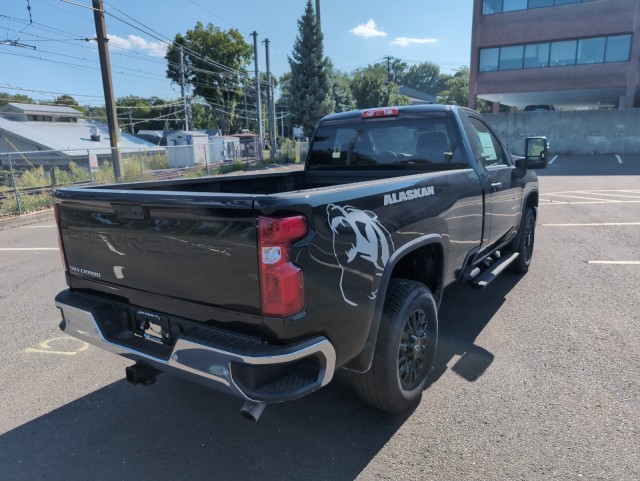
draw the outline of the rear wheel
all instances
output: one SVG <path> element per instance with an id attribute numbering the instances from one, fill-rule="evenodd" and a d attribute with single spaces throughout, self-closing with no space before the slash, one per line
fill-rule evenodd
<path id="1" fill-rule="evenodd" d="M 510 270 L 515 272 L 526 273 L 531 263 L 533 252 L 535 236 L 535 230 L 536 218 L 534 210 L 530 207 L 527 207 L 524 213 L 522 225 L 523 230 L 518 240 L 518 244 L 514 247 L 514 251 L 519 253 L 518 257 L 509 267 Z"/>
<path id="2" fill-rule="evenodd" d="M 399 413 L 415 407 L 419 402 L 428 380 L 428 374 L 434 364 L 438 332 L 436 303 L 430 291 L 424 284 L 410 280 L 393 280 L 389 287 L 377 340 L 373 362 L 369 371 L 356 377 L 354 382 L 361 399 L 377 408 L 390 413 Z"/>

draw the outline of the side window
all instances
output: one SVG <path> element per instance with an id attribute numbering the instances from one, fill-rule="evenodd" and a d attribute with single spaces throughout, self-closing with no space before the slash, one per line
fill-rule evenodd
<path id="1" fill-rule="evenodd" d="M 499 142 L 484 123 L 480 120 L 474 117 L 468 117 L 470 130 L 469 138 L 476 160 L 486 167 L 493 165 L 505 165 L 508 163 Z"/>

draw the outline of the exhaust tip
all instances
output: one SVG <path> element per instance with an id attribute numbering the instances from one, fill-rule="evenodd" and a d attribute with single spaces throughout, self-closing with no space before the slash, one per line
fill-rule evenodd
<path id="1" fill-rule="evenodd" d="M 246 401 L 242 408 L 241 407 L 240 413 L 244 419 L 254 423 L 258 421 L 262 414 L 266 406 L 266 403 L 262 402 Z"/>

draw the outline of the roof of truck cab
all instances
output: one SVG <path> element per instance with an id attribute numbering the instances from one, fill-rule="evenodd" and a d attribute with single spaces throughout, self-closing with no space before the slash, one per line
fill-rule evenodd
<path id="1" fill-rule="evenodd" d="M 362 118 L 363 112 L 373 110 L 388 108 L 395 108 L 399 109 L 400 115 L 405 114 L 412 114 L 427 113 L 451 111 L 460 107 L 457 106 L 434 104 L 428 105 L 414 105 L 404 106 L 382 107 L 378 107 L 365 109 L 355 110 L 333 114 L 328 115 L 322 118 L 320 122 L 339 120 L 358 119 Z"/>

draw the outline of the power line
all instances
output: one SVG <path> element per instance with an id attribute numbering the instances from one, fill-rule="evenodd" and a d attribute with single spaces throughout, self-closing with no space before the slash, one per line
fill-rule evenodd
<path id="1" fill-rule="evenodd" d="M 25 91 L 25 92 L 38 93 L 48 95 L 59 95 L 57 96 L 65 95 L 69 95 L 75 97 L 85 97 L 90 98 L 101 99 L 104 97 L 95 95 L 85 94 L 71 93 L 57 92 L 47 91 L 32 89 L 25 88 L 11 85 L 0 82 L 0 88 L 8 90 Z"/>

